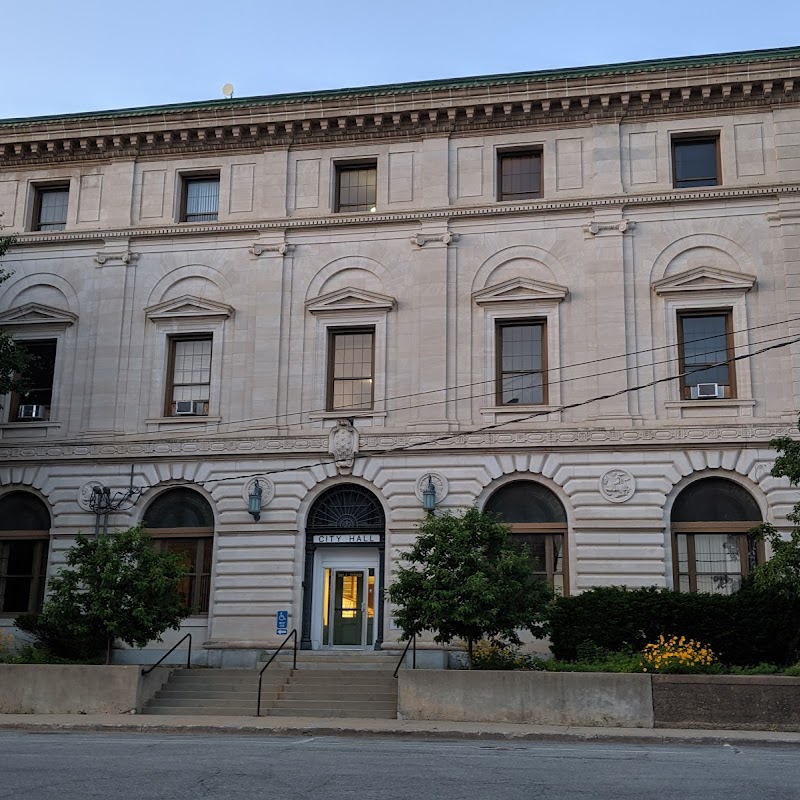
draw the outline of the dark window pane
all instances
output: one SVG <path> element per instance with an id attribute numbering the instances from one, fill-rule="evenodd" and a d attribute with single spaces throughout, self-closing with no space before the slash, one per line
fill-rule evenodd
<path id="1" fill-rule="evenodd" d="M 533 481 L 514 481 L 498 489 L 489 499 L 485 507 L 486 511 L 499 514 L 505 523 L 557 523 L 566 524 L 567 520 L 564 508 L 557 496 L 549 489 Z"/>
<path id="2" fill-rule="evenodd" d="M 717 170 L 717 138 L 700 140 L 673 140 L 675 179 L 675 187 L 680 188 L 711 186 L 719 184 Z"/>
<path id="3" fill-rule="evenodd" d="M 64 230 L 66 225 L 69 190 L 63 186 L 56 188 L 44 188 L 38 190 L 38 217 L 36 228 L 41 231 L 57 231 Z"/>
<path id="4" fill-rule="evenodd" d="M 210 177 L 201 179 L 186 179 L 185 186 L 185 222 L 217 221 L 218 216 L 219 190 L 219 178 Z"/>
<path id="5" fill-rule="evenodd" d="M 690 484 L 679 494 L 674 503 L 671 516 L 672 522 L 714 522 L 745 521 L 757 523 L 762 521 L 761 513 L 757 503 L 749 493 L 737 483 L 723 478 L 712 477 L 696 481 Z"/>
<path id="6" fill-rule="evenodd" d="M 333 410 L 366 410 L 373 407 L 373 358 L 374 330 L 364 331 L 333 332 L 331 336 L 332 357 L 331 362 L 331 394 L 329 406 Z"/>
<path id="7" fill-rule="evenodd" d="M 363 211 L 370 211 L 376 203 L 377 168 L 373 166 L 364 166 L 362 167 L 340 167 L 338 171 L 338 192 L 337 205 L 338 211 L 356 212 Z"/>
<path id="8" fill-rule="evenodd" d="M 725 387 L 730 386 L 730 366 L 727 362 L 734 355 L 729 351 L 728 314 L 717 314 L 698 316 L 684 316 L 680 318 L 682 350 L 683 387 L 692 387 L 702 383 L 715 383 Z M 691 391 L 684 393 L 687 400 L 691 398 Z"/>
<path id="9" fill-rule="evenodd" d="M 541 197 L 541 155 L 537 153 L 500 154 L 500 200 L 521 200 Z"/>
<path id="10" fill-rule="evenodd" d="M 52 402 L 52 395 L 57 344 L 55 339 L 44 341 L 18 341 L 18 346 L 34 356 L 35 362 L 28 375 L 28 389 L 20 393 L 16 405 L 23 404 L 30 404 L 41 405 L 49 407 Z"/>
<path id="11" fill-rule="evenodd" d="M 16 491 L 3 495 L 0 499 L 0 530 L 24 530 L 47 531 L 50 527 L 50 516 L 44 503 L 40 500 L 27 492 Z"/>
<path id="12" fill-rule="evenodd" d="M 213 513 L 209 504 L 199 493 L 190 489 L 176 488 L 167 491 L 157 497 L 146 510 L 144 517 L 145 525 L 149 528 L 213 528 L 214 524 Z"/>
<path id="13" fill-rule="evenodd" d="M 502 324 L 499 328 L 499 377 L 500 381 L 498 401 L 502 404 L 540 404 L 545 402 L 545 388 L 543 354 L 543 344 L 544 326 L 540 323 Z"/>

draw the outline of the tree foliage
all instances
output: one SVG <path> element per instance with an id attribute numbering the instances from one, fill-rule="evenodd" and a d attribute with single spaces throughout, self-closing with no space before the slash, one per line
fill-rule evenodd
<path id="1" fill-rule="evenodd" d="M 35 360 L 25 349 L 18 346 L 9 334 L 0 330 L 0 395 L 13 391 L 23 391 L 27 386 L 26 377 L 35 364 Z M 5 254 L 14 241 L 14 237 L 0 237 L 0 258 Z M 0 285 L 12 275 L 0 268 Z"/>
<path id="2" fill-rule="evenodd" d="M 397 608 L 393 615 L 404 633 L 404 640 L 424 631 L 433 631 L 436 643 L 449 643 L 456 639 L 466 640 L 470 657 L 473 643 L 487 636 L 516 644 L 521 643 L 517 631 L 525 629 L 539 635 L 543 613 L 551 595 L 550 588 L 533 578 L 533 564 L 529 551 L 516 549 L 512 542 L 509 528 L 492 515 L 470 507 L 463 515 L 428 515 L 412 548 L 401 556 L 405 564 L 397 570 L 394 583 L 386 590 L 390 600 Z"/>
<path id="3" fill-rule="evenodd" d="M 773 554 L 767 562 L 756 567 L 753 572 L 753 581 L 756 588 L 776 592 L 788 597 L 800 598 L 800 501 L 786 517 L 793 524 L 789 539 L 784 539 L 772 523 L 765 523 L 753 529 L 754 534 L 769 543 Z M 800 483 L 800 442 L 788 437 L 779 437 L 770 441 L 769 446 L 779 451 L 771 471 L 771 476 L 788 478 L 791 485 L 795 487 Z"/>
<path id="4" fill-rule="evenodd" d="M 103 642 L 106 646 L 108 662 L 113 641 L 118 639 L 133 647 L 144 647 L 150 640 L 160 640 L 161 634 L 168 629 L 176 629 L 189 612 L 179 591 L 179 584 L 185 573 L 181 555 L 155 550 L 149 537 L 140 526 L 110 535 L 90 538 L 79 535 L 66 556 L 66 568 L 48 582 L 49 595 L 37 622 L 38 630 L 51 633 L 58 631 L 61 640 L 73 640 L 89 647 L 91 642 Z M 33 631 L 46 647 L 49 642 L 37 632 Z"/>

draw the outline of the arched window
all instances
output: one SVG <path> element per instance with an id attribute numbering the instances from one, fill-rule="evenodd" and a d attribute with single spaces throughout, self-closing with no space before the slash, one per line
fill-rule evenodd
<path id="1" fill-rule="evenodd" d="M 752 496 L 737 483 L 723 478 L 711 477 L 692 482 L 678 495 L 672 508 L 671 523 L 673 541 L 674 585 L 679 591 L 731 594 L 740 587 L 742 578 L 764 557 L 763 546 L 747 536 L 747 531 L 762 521 L 760 510 Z"/>
<path id="2" fill-rule="evenodd" d="M 549 583 L 557 594 L 568 593 L 568 584 L 566 564 L 566 549 L 567 519 L 565 509 L 556 495 L 549 489 L 533 481 L 521 480 L 509 483 L 495 491 L 487 502 L 484 510 L 498 514 L 502 521 L 510 525 L 514 540 L 518 545 L 527 544 L 536 561 L 534 576 Z"/>
<path id="3" fill-rule="evenodd" d="M 14 491 L 0 497 L 0 614 L 13 614 L 39 611 L 42 605 L 46 578 L 51 520 L 47 508 L 43 502 L 29 493 L 21 491 Z"/>
<path id="4" fill-rule="evenodd" d="M 166 491 L 155 498 L 145 512 L 144 523 L 157 548 L 180 554 L 184 559 L 186 574 L 180 585 L 185 604 L 193 614 L 207 614 L 209 609 L 211 569 L 213 549 L 214 522 L 212 509 L 204 497 L 194 490 L 185 488 L 177 488 Z"/>
<path id="5" fill-rule="evenodd" d="M 333 486 L 321 494 L 313 504 L 308 516 L 307 529 L 318 533 L 332 530 L 337 531 L 344 529 L 363 529 L 368 532 L 384 533 L 384 513 L 379 501 L 370 491 L 358 485 L 352 484 Z"/>

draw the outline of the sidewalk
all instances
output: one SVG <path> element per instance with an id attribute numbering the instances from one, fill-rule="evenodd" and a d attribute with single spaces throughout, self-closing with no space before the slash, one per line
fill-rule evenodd
<path id="1" fill-rule="evenodd" d="M 783 745 L 800 746 L 800 732 L 670 729 L 566 727 L 503 723 L 290 717 L 131 715 L 125 714 L 55 715 L 0 714 L 0 730 L 82 732 L 147 732 L 169 734 L 223 734 L 289 736 L 348 736 L 352 737 L 514 740 L 553 742 L 584 741 L 647 744 Z"/>

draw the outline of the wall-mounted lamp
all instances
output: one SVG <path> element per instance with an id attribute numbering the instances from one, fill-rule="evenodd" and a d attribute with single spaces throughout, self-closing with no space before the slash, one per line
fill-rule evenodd
<path id="1" fill-rule="evenodd" d="M 253 517 L 256 522 L 260 520 L 260 515 L 263 491 L 258 480 L 255 480 L 252 489 L 248 496 L 248 511 Z"/>
<path id="2" fill-rule="evenodd" d="M 428 481 L 422 493 L 423 497 L 423 508 L 427 513 L 431 513 L 435 510 L 436 502 L 436 489 L 432 481 L 432 477 L 429 475 Z"/>

